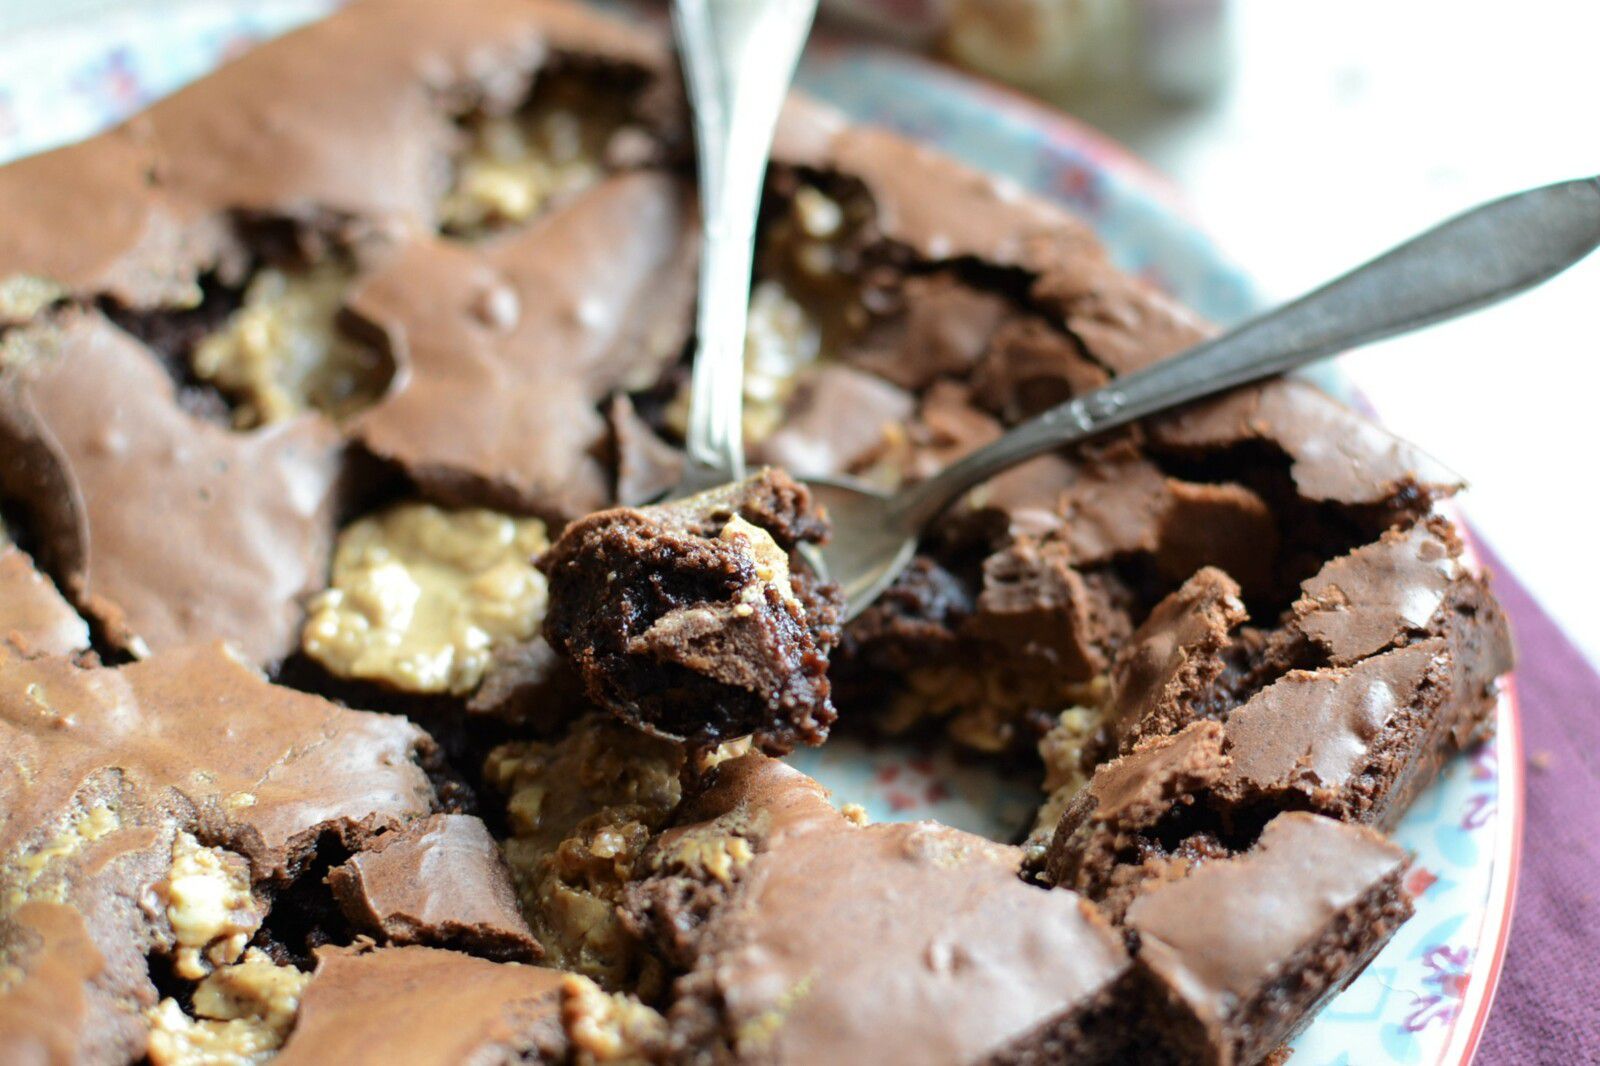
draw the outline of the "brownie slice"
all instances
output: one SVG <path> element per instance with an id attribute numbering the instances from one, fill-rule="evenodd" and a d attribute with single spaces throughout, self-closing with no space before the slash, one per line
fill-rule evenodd
<path id="1" fill-rule="evenodd" d="M 1120 921 L 1135 892 L 1148 880 L 1180 876 L 1197 863 L 1232 853 L 1219 837 L 1215 814 L 1202 802 L 1228 772 L 1232 763 L 1224 752 L 1224 728 L 1216 722 L 1200 721 L 1171 736 L 1155 736 L 1141 742 L 1130 753 L 1099 767 L 1085 787 L 1062 814 L 1044 857 L 1043 874 L 1048 883 L 1073 889 L 1100 904 L 1113 919 Z"/>
<path id="2" fill-rule="evenodd" d="M 681 480 L 684 464 L 683 453 L 661 437 L 641 415 L 628 397 L 620 394 L 613 397 L 606 411 L 611 430 L 612 449 L 615 456 L 615 498 L 622 506 L 639 506 L 657 501 Z"/>
<path id="3" fill-rule="evenodd" d="M 1446 641 L 1435 638 L 1363 660 L 1354 666 L 1290 672 L 1228 715 L 1227 730 L 1233 762 L 1231 773 L 1218 787 L 1219 796 L 1242 807 L 1269 805 L 1310 808 L 1339 819 L 1389 825 L 1400 817 L 1413 794 L 1436 775 L 1445 758 L 1459 750 L 1448 712 L 1454 663 Z"/>
<path id="4" fill-rule="evenodd" d="M 203 1026 L 160 999 L 151 971 L 171 973 L 166 988 L 193 989 L 197 1011 L 247 985 L 293 984 L 297 971 L 242 951 L 256 932 L 275 927 L 270 905 L 314 867 L 321 843 L 358 852 L 378 833 L 430 813 L 436 796 L 419 761 L 432 747 L 425 734 L 402 719 L 340 708 L 317 697 L 271 685 L 219 644 L 167 652 L 119 669 L 83 668 L 54 657 L 23 658 L 0 646 L 0 910 L 0 966 L 10 975 L 0 990 L 0 1060 L 116 1062 L 142 1055 L 152 1025 L 181 1036 Z M 265 1007 L 240 1023 L 269 1048 L 281 1037 L 285 1011 Z M 288 916 L 288 927 L 309 925 L 314 913 Z"/>
<path id="5" fill-rule="evenodd" d="M 959 634 L 974 607 L 974 592 L 957 576 L 928 556 L 920 555 L 845 629 L 844 644 L 851 653 L 850 660 L 880 671 L 906 673 L 921 662 L 955 654 L 963 644 Z"/>
<path id="6" fill-rule="evenodd" d="M 1083 748 L 1089 764 L 1206 718 L 1224 722 L 1231 769 L 1209 787 L 1207 804 L 1247 820 L 1284 807 L 1310 809 L 1343 820 L 1390 825 L 1451 756 L 1469 746 L 1490 728 L 1498 675 L 1510 667 L 1510 643 L 1504 619 L 1483 585 L 1460 561 L 1462 546 L 1448 522 L 1437 517 L 1391 532 L 1329 563 L 1308 581 L 1278 627 L 1267 632 L 1236 628 L 1246 619 L 1236 585 L 1220 571 L 1204 569 L 1160 603 L 1117 654 L 1100 737 Z"/>
<path id="7" fill-rule="evenodd" d="M 1407 528 L 1387 531 L 1378 540 L 1331 561 L 1305 584 L 1284 625 L 1269 643 L 1266 658 L 1293 665 L 1345 667 L 1385 650 L 1440 636 L 1450 645 L 1454 665 L 1448 726 L 1461 748 L 1486 733 L 1497 694 L 1496 679 L 1513 667 L 1513 655 L 1508 623 L 1482 577 L 1471 572 L 1462 560 L 1464 546 L 1457 530 L 1444 517 L 1435 515 Z"/>
<path id="8" fill-rule="evenodd" d="M 1292 669 L 1228 713 L 1226 722 L 1235 767 L 1217 791 L 1225 800 L 1244 806 L 1267 803 L 1306 807 L 1340 819 L 1391 825 L 1448 759 L 1481 738 L 1492 728 L 1498 676 L 1511 667 L 1511 643 L 1505 618 L 1480 579 L 1461 563 L 1462 543 L 1443 518 L 1431 518 L 1335 559 L 1308 581 L 1282 629 L 1267 639 L 1264 664 L 1327 663 L 1312 669 Z"/>
<path id="9" fill-rule="evenodd" d="M 1026 842 L 1031 865 L 1041 862 L 1063 816 L 1103 764 L 1198 721 L 1220 718 L 1234 702 L 1236 659 L 1245 658 L 1232 630 L 1246 617 L 1237 584 L 1224 572 L 1209 566 L 1197 572 L 1175 592 L 1159 602 L 1137 629 L 1123 641 L 1102 683 L 1085 688 L 1082 700 L 1059 714 L 1040 741 L 1039 751 L 1046 764 L 1046 797 Z"/>
<path id="10" fill-rule="evenodd" d="M 1226 669 L 1225 654 L 1232 641 L 1232 631 L 1247 618 L 1237 582 L 1220 570 L 1205 567 L 1160 602 L 1120 650 L 1111 671 L 1111 694 L 1105 716 L 1107 755 L 1126 752 L 1143 739 L 1175 733 L 1192 722 L 1216 715 L 1213 687 Z"/>
<path id="11" fill-rule="evenodd" d="M 171 381 L 148 349 L 97 313 L 73 313 L 7 334 L 7 342 L 27 356 L 0 376 L 0 441 L 9 459 L 0 469 L 0 485 L 29 511 L 39 535 L 41 562 L 62 580 L 64 591 L 115 647 L 139 654 L 224 638 L 256 664 L 277 664 L 294 648 L 303 614 L 301 600 L 322 585 L 331 552 L 335 506 L 344 445 L 326 422 L 309 416 L 248 433 L 236 433 L 182 410 Z"/>
<path id="12" fill-rule="evenodd" d="M 701 747 L 752 734 L 765 749 L 784 752 L 798 743 L 821 743 L 834 719 L 826 659 L 837 638 L 838 593 L 832 586 L 816 584 L 790 558 L 798 544 L 823 540 L 827 531 L 805 488 L 780 472 L 767 470 L 746 481 L 665 505 L 600 512 L 569 526 L 539 564 L 549 578 L 549 604 L 543 630 L 552 647 L 575 663 L 591 698 L 633 725 Z"/>
<path id="13" fill-rule="evenodd" d="M 1426 516 L 1433 502 L 1458 490 L 1463 483 L 1460 477 L 1414 446 L 1395 437 L 1306 382 L 1287 378 L 1236 390 L 1150 420 L 1151 446 L 1161 451 L 1192 454 L 1257 444 L 1286 456 L 1295 489 L 1306 500 L 1383 510 L 1394 519 Z"/>
<path id="14" fill-rule="evenodd" d="M 38 571 L 29 555 L 13 544 L 5 542 L 0 531 L 0 640 L 26 654 L 42 654 L 69 656 L 88 650 L 90 639 L 87 624 L 64 599 L 49 579 Z"/>
<path id="15" fill-rule="evenodd" d="M 561 993 L 564 976 L 559 971 L 513 963 L 497 963 L 450 951 L 414 946 L 369 949 L 324 949 L 302 997 L 294 1031 L 274 1061 L 285 1064 L 327 1062 L 384 1064 L 399 1061 L 427 1066 L 474 1062 L 565 1062 L 568 1046 L 561 1017 Z"/>
<path id="16" fill-rule="evenodd" d="M 268 230 L 292 253 L 327 244 L 348 253 L 354 268 L 333 279 L 320 313 L 372 363 L 361 399 L 373 405 L 347 430 L 445 502 L 497 505 L 564 521 L 612 502 L 607 427 L 596 407 L 615 391 L 647 388 L 683 352 L 692 304 L 698 236 L 687 178 L 665 166 L 686 136 L 676 64 L 659 38 L 572 5 L 475 0 L 470 18 L 460 19 L 423 0 L 357 3 L 261 47 L 148 109 L 129 124 L 0 170 L 0 211 L 29 221 L 0 234 L 0 284 L 28 296 L 0 307 L 0 324 L 22 323 L 65 307 L 102 306 L 122 321 L 177 319 L 206 325 L 171 368 L 184 378 L 199 374 L 248 406 L 250 389 L 226 367 L 200 366 L 220 353 L 204 342 L 231 331 L 241 299 L 258 328 L 244 344 L 266 364 L 303 361 L 258 281 L 301 281 L 253 238 Z"/>
<path id="17" fill-rule="evenodd" d="M 1280 537 L 1271 507 L 1256 491 L 1235 481 L 1200 482 L 1172 476 L 1128 439 L 1113 439 L 1094 445 L 1066 467 L 1056 506 L 1062 535 L 1071 547 L 1072 559 L 1080 566 L 1101 565 L 1143 556 L 1162 581 L 1181 582 L 1206 565 L 1219 567 L 1255 594 L 1271 585 L 1278 564 Z"/>
<path id="18" fill-rule="evenodd" d="M 1062 540 L 1020 536 L 1008 547 L 988 557 L 983 563 L 983 583 L 974 610 L 962 631 L 983 641 L 1007 648 L 1010 656 L 1037 661 L 1037 668 L 1068 681 L 1087 681 L 1106 671 L 1111 646 L 1126 634 L 1125 621 L 1105 587 L 1072 567 L 1070 549 Z"/>
<path id="19" fill-rule="evenodd" d="M 530 961 L 544 953 L 520 913 L 508 869 L 497 844 L 479 818 L 458 814 L 437 814 L 391 832 L 328 873 L 328 883 L 347 918 L 357 929 L 392 944 L 456 947 L 493 960 Z"/>
<path id="20" fill-rule="evenodd" d="M 497 720 L 507 722 L 532 735 L 545 735 L 572 718 L 577 709 L 585 707 L 582 684 L 569 662 L 555 652 L 541 634 L 526 642 L 502 646 L 491 653 L 482 684 L 467 701 L 465 711 L 486 721 Z"/>
<path id="21" fill-rule="evenodd" d="M 1357 976 L 1413 911 L 1402 881 L 1408 862 L 1404 851 L 1373 831 L 1296 811 L 1269 822 L 1258 843 L 1242 855 L 1201 864 L 1181 878 L 1151 883 L 1129 906 L 1125 923 L 1137 942 L 1135 965 L 1154 1004 L 1156 1021 L 1142 1034 L 1161 1050 L 1158 1061 L 1204 1064 L 1255 1064 L 1293 1036 L 1323 1004 Z"/>
<path id="22" fill-rule="evenodd" d="M 353 432 L 370 450 L 400 465 L 433 498 L 456 505 L 479 504 L 566 521 L 604 506 L 613 499 L 612 476 L 597 456 L 612 432 L 598 406 L 619 387 L 652 384 L 679 354 L 687 336 L 693 299 L 696 222 L 684 189 L 674 177 L 658 172 L 633 172 L 609 178 L 524 228 L 482 246 L 424 237 L 415 239 L 355 285 L 348 299 L 351 314 L 397 355 L 397 386 L 384 400 L 358 417 Z"/>
<path id="23" fill-rule="evenodd" d="M 649 940 L 682 974 L 673 985 L 669 1013 L 676 1053 L 687 1061 L 831 1062 L 870 1061 L 950 1062 L 1120 1061 L 1119 1013 L 1130 1009 L 1121 994 L 1128 961 L 1120 939 L 1091 906 L 1064 890 L 1045 890 L 1019 880 L 1020 850 L 932 823 L 861 825 L 830 806 L 820 785 L 780 763 L 754 753 L 717 766 L 710 783 L 653 846 L 652 872 L 629 889 L 627 910 Z"/>
<path id="24" fill-rule="evenodd" d="M 796 376 L 781 425 L 760 442 L 757 452 L 762 461 L 785 469 L 798 476 L 828 476 L 859 470 L 883 452 L 888 436 L 910 417 L 915 403 L 910 394 L 880 377 L 845 365 L 825 364 Z"/>
<path id="25" fill-rule="evenodd" d="M 1292 607 L 1279 644 L 1298 639 L 1324 654 L 1329 665 L 1346 666 L 1420 635 L 1439 633 L 1446 621 L 1442 613 L 1448 599 L 1461 599 L 1464 584 L 1473 584 L 1461 560 L 1462 545 L 1459 536 L 1445 519 L 1435 516 L 1407 528 L 1388 531 L 1376 541 L 1328 563 L 1302 586 L 1301 594 Z"/>

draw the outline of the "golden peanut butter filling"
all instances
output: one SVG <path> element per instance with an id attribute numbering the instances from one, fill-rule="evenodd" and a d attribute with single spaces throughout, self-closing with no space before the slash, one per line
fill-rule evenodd
<path id="1" fill-rule="evenodd" d="M 931 720 L 944 721 L 946 731 L 962 745 L 980 752 L 997 753 L 1010 749 L 1017 740 L 1018 723 L 1031 708 L 1070 708 L 1076 706 L 1096 706 L 1103 697 L 1104 679 L 1087 682 L 1063 682 L 1025 668 L 977 666 L 965 663 L 934 663 L 907 671 L 904 687 L 893 696 L 881 723 L 888 733 L 907 733 Z"/>
<path id="2" fill-rule="evenodd" d="M 748 313 L 745 352 L 743 428 L 746 439 L 753 444 L 771 435 L 781 423 L 798 374 L 821 359 L 822 335 L 818 321 L 777 280 L 763 279 L 753 286 Z"/>
<path id="3" fill-rule="evenodd" d="M 336 418 L 346 417 L 379 398 L 388 381 L 388 361 L 375 349 L 342 332 L 337 322 L 354 270 L 342 261 L 332 260 L 303 270 L 289 271 L 268 267 L 257 272 L 244 292 L 243 305 L 230 316 L 223 328 L 198 343 L 191 360 L 196 375 L 213 384 L 235 402 L 235 423 L 243 429 L 281 421 L 313 408 Z"/>
<path id="4" fill-rule="evenodd" d="M 860 327 L 863 314 L 856 283 L 843 260 L 842 247 L 853 225 L 847 207 L 810 184 L 798 189 L 785 212 L 763 238 L 762 276 L 752 287 L 746 327 L 743 388 L 743 434 L 748 444 L 759 443 L 779 429 L 801 373 L 830 356 L 846 332 Z M 686 427 L 688 396 L 686 387 L 674 400 L 666 413 L 667 423 L 681 433 Z"/>
<path id="5" fill-rule="evenodd" d="M 4 870 L 5 893 L 0 896 L 0 917 L 5 917 L 29 902 L 65 902 L 67 887 L 67 865 L 90 845 L 120 828 L 121 818 L 115 806 L 104 802 L 96 802 L 76 811 L 57 832 L 22 849 L 6 862 Z M 48 705 L 33 685 L 26 694 L 44 713 L 49 713 Z"/>
<path id="6" fill-rule="evenodd" d="M 203 978 L 216 967 L 236 961 L 264 918 L 264 909 L 251 893 L 248 863 L 243 857 L 218 848 L 201 846 L 193 835 L 180 831 L 174 839 L 171 871 L 158 889 L 177 943 L 173 969 L 180 976 L 194 981 Z"/>
<path id="7" fill-rule="evenodd" d="M 1091 770 L 1086 764 L 1085 750 L 1094 740 L 1105 717 L 1103 705 L 1090 704 L 1070 707 L 1058 715 L 1056 723 L 1039 741 L 1039 751 L 1044 767 L 1043 789 L 1047 796 L 1035 816 L 1034 823 L 1023 845 L 1031 861 L 1042 857 L 1062 816 L 1080 791 L 1088 784 Z"/>
<path id="8" fill-rule="evenodd" d="M 175 999 L 166 998 L 145 1013 L 150 1029 L 148 1056 L 154 1066 L 252 1066 L 270 1059 L 284 1042 L 294 1022 L 302 993 L 312 976 L 291 966 L 278 965 L 258 949 L 250 948 L 239 962 L 222 967 L 202 979 L 193 990 L 190 1016 Z"/>
<path id="9" fill-rule="evenodd" d="M 606 992 L 588 978 L 570 973 L 563 981 L 561 989 L 563 1022 L 572 1044 L 572 1055 L 579 1066 L 594 1064 L 640 1064 L 659 1061 L 668 1044 L 669 1030 L 666 1020 L 659 1012 L 628 994 Z"/>
<path id="10" fill-rule="evenodd" d="M 457 159 L 454 183 L 440 205 L 440 226 L 446 233 L 467 237 L 480 236 L 530 220 L 556 200 L 596 184 L 604 174 L 606 147 L 627 119 L 624 101 L 615 94 L 599 94 L 577 77 L 559 74 L 542 79 L 525 107 L 511 114 L 474 113 L 461 121 L 466 143 Z"/>
<path id="11" fill-rule="evenodd" d="M 191 834 L 180 830 L 173 841 L 171 869 L 156 890 L 174 934 L 173 973 L 193 982 L 188 1009 L 169 996 L 144 1013 L 150 1027 L 149 1060 L 157 1066 L 247 1066 L 267 1060 L 280 1048 L 294 1022 L 300 996 L 311 977 L 292 966 L 278 964 L 257 948 L 245 948 L 264 920 L 265 908 L 252 894 L 247 860 L 220 847 L 204 846 Z"/>
<path id="12" fill-rule="evenodd" d="M 512 742 L 491 752 L 485 768 L 486 783 L 506 797 L 510 836 L 503 845 L 525 918 L 545 950 L 544 964 L 577 972 L 612 990 L 629 983 L 648 984 L 652 975 L 639 972 L 648 963 L 635 940 L 622 925 L 616 909 L 624 886 L 633 878 L 649 840 L 664 824 L 681 797 L 680 773 L 684 756 L 680 746 L 634 730 L 607 716 L 594 716 L 578 722 L 557 742 Z"/>
<path id="13" fill-rule="evenodd" d="M 745 590 L 740 604 L 735 605 L 735 613 L 750 614 L 754 609 L 748 598 L 763 596 L 762 587 L 771 587 L 784 600 L 797 608 L 801 605 L 793 590 L 788 555 L 776 542 L 768 531 L 735 514 L 719 532 L 719 539 L 736 546 L 753 564 L 758 584 Z"/>
<path id="14" fill-rule="evenodd" d="M 53 304 L 66 298 L 69 294 L 65 288 L 47 278 L 28 274 L 17 274 L 0 280 L 0 321 L 22 322 L 32 318 Z"/>
<path id="15" fill-rule="evenodd" d="M 303 650 L 337 676 L 377 681 L 408 692 L 465 694 L 479 685 L 495 648 L 532 638 L 538 631 L 546 606 L 546 582 L 532 562 L 548 545 L 545 525 L 538 520 L 512 517 L 483 509 L 449 510 L 411 502 L 354 522 L 339 535 L 329 588 L 313 599 L 302 637 Z"/>

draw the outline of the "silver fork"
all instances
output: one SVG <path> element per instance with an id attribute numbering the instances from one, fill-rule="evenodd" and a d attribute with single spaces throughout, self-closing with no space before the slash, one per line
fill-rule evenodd
<path id="1" fill-rule="evenodd" d="M 701 261 L 697 319 L 698 347 L 692 369 L 685 466 L 681 482 L 667 497 L 678 498 L 744 477 L 742 418 L 744 351 L 757 213 L 776 121 L 816 11 L 817 0 L 673 0 L 672 19 L 694 117 L 704 238 Z"/>

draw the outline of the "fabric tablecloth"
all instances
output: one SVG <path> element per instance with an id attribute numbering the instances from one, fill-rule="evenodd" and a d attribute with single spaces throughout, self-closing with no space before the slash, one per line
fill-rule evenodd
<path id="1" fill-rule="evenodd" d="M 1477 1059 L 1480 1066 L 1514 1066 L 1600 1062 L 1600 810 L 1600 676 L 1516 579 L 1509 566 L 1480 544 L 1480 551 L 1494 575 L 1494 589 L 1511 617 L 1520 656 L 1515 680 L 1528 765 L 1525 831 L 1518 894 L 1502 978 Z"/>

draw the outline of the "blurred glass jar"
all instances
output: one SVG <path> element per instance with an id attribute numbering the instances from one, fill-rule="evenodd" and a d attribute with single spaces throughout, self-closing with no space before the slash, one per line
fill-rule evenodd
<path id="1" fill-rule="evenodd" d="M 1137 89 L 1180 101 L 1204 99 L 1225 84 L 1231 65 L 1230 0 L 826 0 L 829 11 L 919 46 L 939 48 L 957 63 L 1051 99 L 1064 100 L 1081 93 Z"/>

